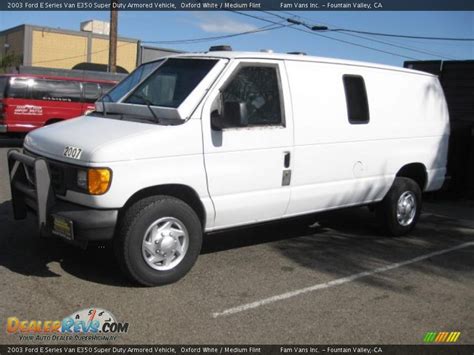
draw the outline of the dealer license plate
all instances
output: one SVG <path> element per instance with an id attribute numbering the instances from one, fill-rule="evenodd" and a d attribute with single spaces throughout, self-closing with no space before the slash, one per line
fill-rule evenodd
<path id="1" fill-rule="evenodd" d="M 70 220 L 63 217 L 57 216 L 53 216 L 53 224 L 52 233 L 56 235 L 69 240 L 73 240 L 74 239 L 73 228 L 73 222 Z"/>

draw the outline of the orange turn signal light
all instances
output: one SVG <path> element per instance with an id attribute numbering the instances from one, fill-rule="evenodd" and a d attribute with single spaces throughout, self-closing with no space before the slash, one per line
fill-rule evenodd
<path id="1" fill-rule="evenodd" d="M 112 175 L 110 169 L 104 168 L 88 168 L 88 192 L 92 195 L 101 195 L 108 191 L 111 181 Z"/>

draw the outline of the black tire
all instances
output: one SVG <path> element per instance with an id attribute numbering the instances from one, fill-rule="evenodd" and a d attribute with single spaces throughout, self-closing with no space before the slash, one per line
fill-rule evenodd
<path id="1" fill-rule="evenodd" d="M 376 210 L 377 216 L 387 234 L 393 236 L 401 236 L 410 232 L 415 226 L 420 216 L 422 204 L 422 197 L 419 185 L 413 180 L 409 178 L 397 177 L 394 181 L 392 186 L 383 200 L 377 205 Z M 413 218 L 407 218 L 402 224 L 397 216 L 397 205 L 402 195 L 407 196 L 406 194 L 410 194 L 414 199 L 416 203 L 415 208 L 415 212 Z"/>
<path id="2" fill-rule="evenodd" d="M 202 242 L 202 228 L 200 220 L 192 208 L 182 201 L 176 198 L 167 196 L 152 196 L 138 201 L 128 208 L 119 224 L 114 242 L 114 248 L 117 260 L 123 272 L 133 281 L 145 286 L 157 286 L 175 282 L 182 278 L 191 269 L 200 253 Z M 148 229 L 154 222 L 163 217 L 172 217 L 182 222 L 188 233 L 188 247 L 183 259 L 174 267 L 169 270 L 156 270 L 149 266 L 142 253 L 142 245 L 145 234 Z"/>

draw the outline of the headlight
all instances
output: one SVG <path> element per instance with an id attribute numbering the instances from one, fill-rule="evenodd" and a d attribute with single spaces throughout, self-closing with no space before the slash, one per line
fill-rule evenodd
<path id="1" fill-rule="evenodd" d="M 112 174 L 110 169 L 106 168 L 90 168 L 86 170 L 79 170 L 77 173 L 77 186 L 85 190 L 92 195 L 101 195 L 108 191 L 111 181 Z"/>

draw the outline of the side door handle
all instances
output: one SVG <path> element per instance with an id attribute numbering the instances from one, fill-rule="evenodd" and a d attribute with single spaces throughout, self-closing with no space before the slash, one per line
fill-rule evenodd
<path id="1" fill-rule="evenodd" d="M 291 153 L 289 152 L 285 152 L 284 155 L 284 168 L 286 168 L 286 169 L 290 167 L 290 165 Z"/>
<path id="2" fill-rule="evenodd" d="M 284 168 L 282 176 L 282 186 L 286 186 L 290 185 L 291 181 L 291 169 L 288 168 L 290 168 L 291 160 L 291 153 L 287 151 L 288 152 L 284 152 Z"/>

